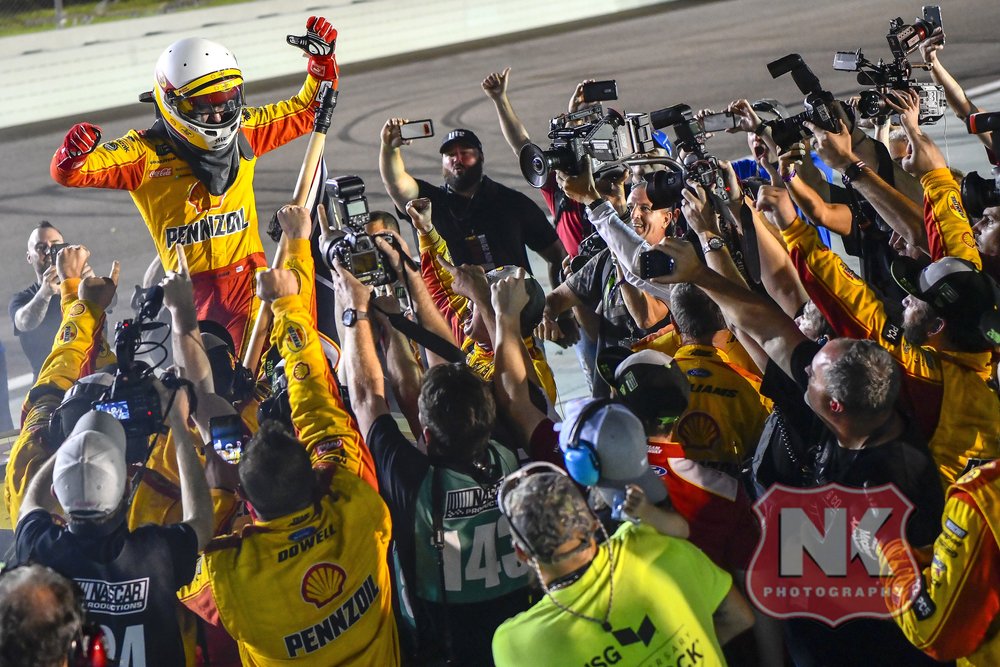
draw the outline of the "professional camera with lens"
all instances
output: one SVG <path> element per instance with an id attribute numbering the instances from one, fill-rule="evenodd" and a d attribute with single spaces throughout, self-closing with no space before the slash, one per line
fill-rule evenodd
<path id="1" fill-rule="evenodd" d="M 553 170 L 560 170 L 572 175 L 580 174 L 583 159 L 589 155 L 593 170 L 622 163 L 623 159 L 635 154 L 649 152 L 657 146 L 648 114 L 635 113 L 623 114 L 611 109 L 606 114 L 601 105 L 597 104 L 569 114 L 564 114 L 551 119 L 549 137 L 551 143 L 548 150 L 544 150 L 534 143 L 527 143 L 520 151 L 519 160 L 521 173 L 529 184 L 537 188 L 542 188 Z"/>
<path id="2" fill-rule="evenodd" d="M 665 127 L 672 127 L 676 137 L 676 147 L 684 152 L 683 163 L 686 178 L 697 182 L 709 193 L 724 201 L 728 201 L 730 197 L 726 184 L 725 177 L 716 157 L 707 153 L 704 147 L 706 133 L 688 105 L 680 104 L 650 113 L 651 124 L 657 129 Z M 655 172 L 665 174 L 658 180 L 652 181 L 652 187 L 647 186 L 647 193 L 655 208 L 665 208 L 669 205 L 679 205 L 679 197 L 683 184 L 678 182 L 678 176 L 668 176 L 675 172 Z"/>
<path id="3" fill-rule="evenodd" d="M 803 103 L 804 111 L 794 116 L 765 121 L 765 125 L 770 127 L 775 142 L 781 147 L 786 149 L 811 135 L 811 131 L 802 124 L 807 121 L 828 131 L 836 132 L 840 129 L 836 124 L 837 112 L 836 103 L 832 94 L 822 88 L 818 79 L 798 54 L 793 53 L 766 64 L 773 79 L 790 73 L 799 90 L 806 96 Z"/>
<path id="4" fill-rule="evenodd" d="M 837 52 L 834 57 L 833 68 L 839 71 L 858 72 L 857 79 L 859 84 L 873 87 L 862 91 L 857 109 L 862 118 L 884 118 L 895 112 L 886 103 L 886 94 L 893 90 L 900 91 L 915 90 L 920 97 L 918 124 L 933 124 L 942 118 L 947 107 L 943 87 L 932 83 L 918 83 L 912 77 L 912 67 L 906 56 L 928 35 L 941 25 L 940 7 L 924 7 L 924 14 L 929 20 L 918 19 L 914 26 L 903 26 L 900 17 L 890 22 L 890 30 L 886 37 L 893 55 L 893 61 L 888 63 L 881 59 L 876 63 L 866 59 L 860 49 L 855 52 Z"/>
<path id="5" fill-rule="evenodd" d="M 327 219 L 335 222 L 335 232 L 323 236 L 320 241 L 320 254 L 326 265 L 332 270 L 336 259 L 364 284 L 374 286 L 388 285 L 396 282 L 397 276 L 384 255 L 378 248 L 373 237 L 365 232 L 365 227 L 370 220 L 369 209 L 363 180 L 354 174 L 326 180 Z M 396 240 L 390 235 L 384 235 L 392 244 Z"/>
<path id="6" fill-rule="evenodd" d="M 155 379 L 152 368 L 147 364 L 134 358 L 144 345 L 150 345 L 142 339 L 142 332 L 166 327 L 164 323 L 155 320 L 162 306 L 163 290 L 159 285 L 148 289 L 136 288 L 132 306 L 137 316 L 118 322 L 115 332 L 115 351 L 117 358 L 117 368 L 113 384 L 104 399 L 93 404 L 94 409 L 109 413 L 121 423 L 126 435 L 126 461 L 131 464 L 145 462 L 150 446 L 150 436 L 162 433 L 164 424 L 159 395 L 154 385 Z M 166 387 L 175 388 L 180 386 L 172 375 L 165 375 L 161 380 Z M 151 343 L 154 347 L 161 343 Z"/>

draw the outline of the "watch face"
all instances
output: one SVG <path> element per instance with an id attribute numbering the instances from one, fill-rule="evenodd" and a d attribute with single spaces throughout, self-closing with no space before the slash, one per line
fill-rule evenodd
<path id="1" fill-rule="evenodd" d="M 723 247 L 724 243 L 723 239 L 719 237 L 713 237 L 707 242 L 707 246 L 712 250 L 719 250 Z"/>
<path id="2" fill-rule="evenodd" d="M 351 327 L 356 323 L 357 319 L 357 313 L 355 309 L 349 308 L 344 310 L 342 318 L 342 322 L 344 326 Z"/>

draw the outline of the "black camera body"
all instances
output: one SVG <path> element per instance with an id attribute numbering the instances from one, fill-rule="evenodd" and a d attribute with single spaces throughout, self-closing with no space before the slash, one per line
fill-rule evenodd
<path id="1" fill-rule="evenodd" d="M 1000 167 L 994 166 L 991 178 L 984 178 L 975 171 L 969 173 L 962 179 L 960 191 L 963 204 L 968 214 L 972 217 L 981 217 L 985 208 L 1000 206 Z M 1000 135 L 1000 132 L 994 132 L 994 136 Z"/>
<path id="2" fill-rule="evenodd" d="M 618 164 L 631 155 L 649 152 L 657 146 L 653 136 L 653 128 L 648 114 L 622 114 L 614 110 L 605 113 L 602 106 L 598 104 L 570 114 L 564 114 L 551 119 L 549 137 L 551 143 L 548 150 L 543 150 L 537 144 L 527 143 L 520 151 L 519 160 L 521 172 L 528 184 L 541 189 L 554 169 L 573 175 L 580 174 L 584 157 L 590 157 L 593 171 Z"/>
<path id="3" fill-rule="evenodd" d="M 70 244 L 66 243 L 54 243 L 49 246 L 49 257 L 51 266 L 56 266 L 56 262 L 58 253 L 63 249 L 69 247 Z"/>
<path id="4" fill-rule="evenodd" d="M 706 152 L 704 145 L 707 135 L 688 104 L 679 104 L 650 113 L 652 125 L 656 128 L 670 127 L 674 130 L 677 148 L 686 152 L 683 161 L 686 178 L 697 182 L 709 193 L 724 201 L 729 201 L 730 197 L 723 172 L 716 157 Z M 664 208 L 680 195 L 679 184 L 667 177 L 660 177 L 669 179 L 662 182 L 652 181 L 654 195 L 649 196 L 654 203 L 654 208 Z M 679 205 L 678 198 L 673 206 Z"/>
<path id="5" fill-rule="evenodd" d="M 94 409 L 109 413 L 122 424 L 126 435 L 126 462 L 132 464 L 145 462 L 150 446 L 150 436 L 161 433 L 164 425 L 159 395 L 154 385 L 153 369 L 146 363 L 135 360 L 135 354 L 143 344 L 142 332 L 167 326 L 155 320 L 162 306 L 163 290 L 159 285 L 148 289 L 137 288 L 131 304 L 137 316 L 118 322 L 115 331 L 115 351 L 117 359 L 117 368 L 113 384 L 104 399 L 93 404 Z M 180 386 L 167 375 L 162 380 L 166 387 Z"/>
<path id="6" fill-rule="evenodd" d="M 352 275 L 365 285 L 376 286 L 388 285 L 396 282 L 398 277 L 385 256 L 375 243 L 375 237 L 363 232 L 349 231 L 344 234 L 320 241 L 321 256 L 328 267 L 333 269 L 335 260 L 339 260 L 342 265 L 350 271 Z M 388 234 L 380 235 L 391 243 L 395 243 L 395 238 Z"/>
<path id="7" fill-rule="evenodd" d="M 775 141 L 781 148 L 787 148 L 812 134 L 804 125 L 806 121 L 831 132 L 837 132 L 839 128 L 836 123 L 837 116 L 836 101 L 831 93 L 823 89 L 818 79 L 799 54 L 793 53 L 771 62 L 766 65 L 773 79 L 789 73 L 799 89 L 805 96 L 803 103 L 804 111 L 794 116 L 767 121 L 763 123 L 770 128 Z"/>
<path id="8" fill-rule="evenodd" d="M 657 250 L 649 250 L 639 254 L 639 277 L 645 280 L 672 274 L 675 268 L 675 261 L 671 256 Z"/>
<path id="9" fill-rule="evenodd" d="M 336 259 L 364 284 L 374 286 L 388 285 L 397 281 L 398 277 L 388 260 L 375 244 L 375 237 L 366 233 L 365 228 L 370 220 L 370 211 L 365 193 L 365 183 L 358 175 L 349 175 L 328 179 L 325 183 L 327 214 L 328 220 L 335 222 L 336 231 L 320 238 L 320 254 L 325 264 L 333 271 Z M 396 240 L 390 235 L 383 235 L 393 245 Z"/>

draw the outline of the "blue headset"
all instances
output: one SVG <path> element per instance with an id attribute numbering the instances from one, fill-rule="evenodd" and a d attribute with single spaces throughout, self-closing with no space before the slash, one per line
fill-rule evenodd
<path id="1" fill-rule="evenodd" d="M 588 419 L 596 414 L 600 410 L 617 402 L 606 398 L 595 400 L 583 407 L 570 431 L 566 442 L 560 444 L 563 455 L 566 470 L 571 478 L 579 484 L 586 486 L 595 486 L 601 477 L 601 465 L 599 456 L 593 444 L 580 438 L 583 429 Z"/>

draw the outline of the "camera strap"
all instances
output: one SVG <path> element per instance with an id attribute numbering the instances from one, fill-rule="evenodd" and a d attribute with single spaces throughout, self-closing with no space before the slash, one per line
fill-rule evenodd
<path id="1" fill-rule="evenodd" d="M 392 326 L 408 338 L 422 346 L 448 362 L 462 362 L 466 359 L 462 350 L 449 341 L 425 328 L 421 325 L 407 318 L 402 313 L 389 313 L 380 308 L 372 301 L 369 306 L 386 316 Z"/>

